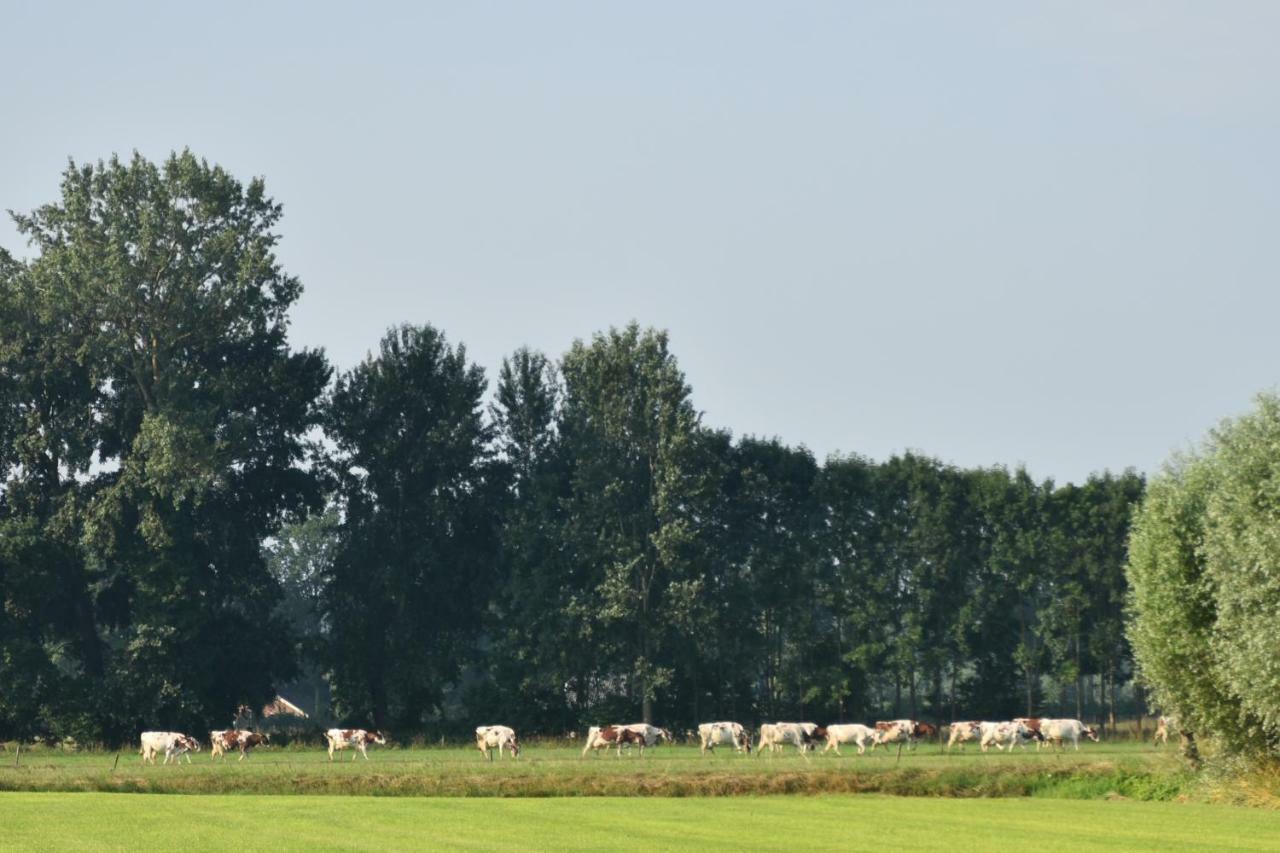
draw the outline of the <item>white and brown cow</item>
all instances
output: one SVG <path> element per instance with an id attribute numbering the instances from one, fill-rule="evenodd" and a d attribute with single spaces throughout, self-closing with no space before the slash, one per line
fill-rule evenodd
<path id="1" fill-rule="evenodd" d="M 1076 751 L 1078 751 L 1080 738 L 1084 736 L 1095 742 L 1099 741 L 1099 737 L 1095 729 L 1076 719 L 1053 719 L 1051 720 L 1042 720 L 1041 729 L 1043 738 L 1051 744 L 1064 748 L 1064 741 L 1071 741 Z"/>
<path id="2" fill-rule="evenodd" d="M 368 761 L 367 750 L 368 745 L 373 744 L 385 745 L 387 741 L 383 733 L 375 730 L 371 731 L 360 729 L 329 729 L 324 733 L 328 744 L 329 761 L 333 760 L 334 752 L 350 748 L 354 750 L 352 755 L 353 762 L 357 752 Z"/>
<path id="3" fill-rule="evenodd" d="M 1157 721 L 1157 725 L 1153 740 L 1153 745 L 1167 745 L 1170 730 L 1176 730 L 1177 724 L 1175 718 L 1166 716 L 1160 716 Z"/>
<path id="4" fill-rule="evenodd" d="M 506 726 L 478 726 L 475 731 L 476 741 L 476 746 L 488 760 L 493 761 L 493 750 L 497 751 L 499 758 L 503 755 L 504 749 L 510 752 L 513 759 L 519 756 L 520 748 L 514 730 Z"/>
<path id="5" fill-rule="evenodd" d="M 140 752 L 143 762 L 154 764 L 156 755 L 160 752 L 164 752 L 165 756 L 163 764 L 168 764 L 172 760 L 179 764 L 183 755 L 187 756 L 187 762 L 191 763 L 189 752 L 201 750 L 201 746 L 198 740 L 180 732 L 151 731 L 140 733 Z"/>
<path id="6" fill-rule="evenodd" d="M 826 745 L 823 749 L 823 753 L 833 749 L 838 757 L 839 753 L 839 745 L 855 744 L 859 755 L 864 754 L 868 745 L 874 746 L 877 739 L 877 732 L 870 727 L 860 724 L 834 724 L 826 727 Z"/>
<path id="7" fill-rule="evenodd" d="M 995 745 L 1001 751 L 1007 746 L 1011 754 L 1015 746 L 1022 746 L 1025 750 L 1026 744 L 1039 738 L 1024 723 L 1013 721 L 1004 722 L 986 722 L 980 723 L 982 734 L 980 746 L 985 753 L 991 745 Z"/>
<path id="8" fill-rule="evenodd" d="M 257 746 L 269 743 L 269 735 L 243 730 L 230 729 L 232 730 L 210 731 L 211 755 L 211 760 L 221 756 L 225 762 L 225 753 L 234 750 L 239 752 L 239 760 L 244 760 L 251 749 Z"/>
<path id="9" fill-rule="evenodd" d="M 811 722 L 799 723 L 781 722 L 761 725 L 757 751 L 757 757 L 767 749 L 772 754 L 778 752 L 787 744 L 794 745 L 803 756 L 819 742 L 825 741 L 827 736 L 826 730 Z"/>
<path id="10" fill-rule="evenodd" d="M 750 754 L 752 748 L 750 738 L 746 730 L 741 724 L 733 722 L 700 723 L 697 732 L 702 753 L 713 752 L 716 746 L 732 746 L 737 752 Z"/>
<path id="11" fill-rule="evenodd" d="M 955 721 L 950 724 L 950 729 L 947 749 L 948 753 L 953 746 L 958 744 L 963 752 L 968 741 L 980 741 L 982 732 L 980 722 L 974 721 Z"/>

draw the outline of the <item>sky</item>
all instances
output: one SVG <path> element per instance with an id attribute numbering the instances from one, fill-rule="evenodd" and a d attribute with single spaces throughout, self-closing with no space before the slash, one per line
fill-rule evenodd
<path id="1" fill-rule="evenodd" d="M 1272 2 L 698 2 L 78 4 L 0 0 L 0 209 L 26 211 L 55 199 L 65 164 L 139 152 L 156 160 L 185 147 L 245 179 L 260 175 L 284 209 L 279 258 L 305 284 L 290 336 L 297 345 L 323 347 L 339 369 L 356 365 L 393 323 L 433 323 L 494 377 L 504 355 L 525 344 L 558 357 L 576 339 L 633 321 L 666 329 L 706 424 L 807 446 L 820 458 L 839 451 L 882 459 L 910 448 L 961 466 L 1025 465 L 1034 477 L 1076 482 L 1101 469 L 1151 471 L 1277 383 L 1280 227 L 1280 4 Z M 30 252 L 6 218 L 0 244 L 21 257 Z"/>

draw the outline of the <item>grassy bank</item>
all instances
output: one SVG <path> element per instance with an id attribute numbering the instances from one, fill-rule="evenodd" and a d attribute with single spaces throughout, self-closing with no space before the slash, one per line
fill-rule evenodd
<path id="1" fill-rule="evenodd" d="M 858 793 L 975 798 L 1036 796 L 1082 799 L 1113 797 L 1144 800 L 1171 800 L 1183 793 L 1189 780 L 1174 755 L 1127 744 L 1110 744 L 1068 753 L 941 753 L 936 750 L 871 755 L 748 757 L 725 754 L 701 756 L 695 748 L 679 747 L 652 750 L 645 757 L 581 756 L 572 749 L 527 749 L 519 761 L 486 763 L 475 751 L 456 749 L 392 749 L 371 753 L 371 760 L 328 762 L 324 753 L 266 749 L 244 762 L 213 763 L 205 752 L 183 766 L 141 766 L 136 755 L 31 753 L 17 766 L 0 766 L 0 790 L 19 791 L 196 794 L 278 794 L 488 797 L 662 796 L 667 797 Z"/>
<path id="2" fill-rule="evenodd" d="M 1271 812 L 1189 804 L 1114 802 L 1061 802 L 1040 805 L 1018 800 L 913 800 L 883 797 L 748 797 L 714 802 L 688 799 L 502 800 L 400 799 L 354 797 L 168 797 L 161 806 L 154 798 L 89 794 L 0 793 L 0 811 L 6 816 L 0 838 L 11 849 L 69 850 L 170 849 L 179 844 L 187 851 L 308 849 L 337 850 L 460 849 L 490 851 L 539 849 L 628 851 L 646 849 L 716 851 L 908 849 L 955 852 L 1018 849 L 1078 851 L 1156 850 L 1272 850 L 1280 833 L 1280 815 Z"/>

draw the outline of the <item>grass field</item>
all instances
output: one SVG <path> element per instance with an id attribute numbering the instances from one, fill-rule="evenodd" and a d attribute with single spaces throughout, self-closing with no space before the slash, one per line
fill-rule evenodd
<path id="1" fill-rule="evenodd" d="M 482 851 L 551 850 L 944 850 L 953 853 L 972 850 L 1275 850 L 1280 842 L 1280 813 L 1232 807 L 1161 803 L 927 799 L 837 795 L 813 797 L 743 797 L 726 800 L 688 799 L 399 799 L 356 797 L 185 796 L 154 797 L 111 794 L 0 793 L 0 848 L 28 850 L 264 850 L 359 850 L 462 849 Z"/>
<path id="2" fill-rule="evenodd" d="M 1079 752 L 980 752 L 973 748 L 947 755 L 934 745 L 897 753 L 798 756 L 793 750 L 778 756 L 747 757 L 724 752 L 702 757 L 694 746 L 665 746 L 649 750 L 645 756 L 602 754 L 581 758 L 576 748 L 527 746 L 519 761 L 485 762 L 474 748 L 373 749 L 369 761 L 342 754 L 330 765 L 323 750 L 262 749 L 245 761 L 211 762 L 208 752 L 196 753 L 190 766 L 143 766 L 136 752 L 113 753 L 46 750 L 25 753 L 14 767 L 13 754 L 0 754 L 0 790 L 182 793 L 301 794 L 436 796 L 678 796 L 806 793 L 881 793 L 970 797 L 1033 796 L 1092 798 L 1118 794 L 1133 799 L 1173 799 L 1188 779 L 1173 750 L 1157 751 L 1141 744 L 1120 742 L 1084 745 Z"/>

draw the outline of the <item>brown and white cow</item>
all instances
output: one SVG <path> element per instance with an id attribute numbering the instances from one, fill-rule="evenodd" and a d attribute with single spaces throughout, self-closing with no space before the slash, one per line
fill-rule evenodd
<path id="1" fill-rule="evenodd" d="M 1170 729 L 1176 730 L 1177 724 L 1175 718 L 1166 716 L 1160 716 L 1157 721 L 1157 725 L 1153 740 L 1153 745 L 1167 745 Z"/>
<path id="2" fill-rule="evenodd" d="M 674 739 L 670 730 L 645 723 L 635 723 L 620 727 L 639 736 L 639 740 L 628 740 L 627 745 L 634 744 L 638 745 L 641 757 L 643 756 L 645 748 L 655 746 L 661 743 L 672 744 Z"/>
<path id="3" fill-rule="evenodd" d="M 269 735 L 261 734 L 246 730 L 232 730 L 210 731 L 211 753 L 211 760 L 221 756 L 225 762 L 225 753 L 234 750 L 239 752 L 239 760 L 243 760 L 247 757 L 249 750 L 257 746 L 269 743 Z"/>
<path id="4" fill-rule="evenodd" d="M 644 735 L 625 726 L 610 725 L 608 726 L 591 726 L 588 731 L 582 757 L 586 756 L 592 750 L 616 748 L 618 757 L 621 757 L 622 747 L 631 745 L 644 746 Z"/>
<path id="5" fill-rule="evenodd" d="M 500 759 L 504 750 L 510 752 L 513 759 L 519 756 L 520 748 L 514 730 L 505 726 L 478 726 L 475 731 L 477 747 L 488 760 L 493 761 L 492 751 L 496 750 Z"/>
<path id="6" fill-rule="evenodd" d="M 324 733 L 328 744 L 329 761 L 333 760 L 334 752 L 350 748 L 354 750 L 352 755 L 353 762 L 357 751 L 368 761 L 367 750 L 368 745 L 373 744 L 386 745 L 386 740 L 384 734 L 378 731 L 368 731 L 361 729 L 329 729 Z"/>

